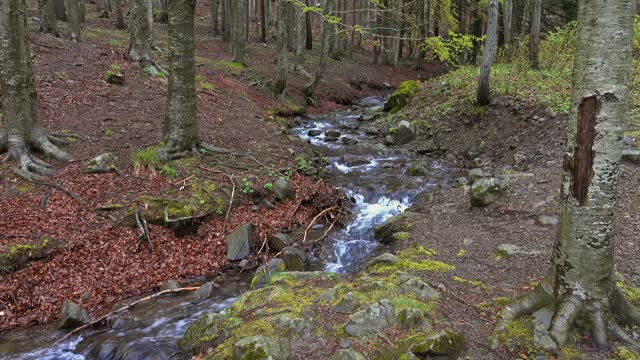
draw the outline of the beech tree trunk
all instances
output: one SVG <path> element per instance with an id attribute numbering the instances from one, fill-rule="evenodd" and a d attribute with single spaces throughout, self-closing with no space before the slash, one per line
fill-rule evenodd
<path id="1" fill-rule="evenodd" d="M 233 18 L 231 39 L 232 61 L 242 63 L 244 60 L 244 56 L 246 44 L 246 22 L 245 9 L 247 4 L 247 0 L 233 0 Z"/>
<path id="2" fill-rule="evenodd" d="M 614 271 L 614 255 L 616 207 L 616 188 L 621 165 L 622 139 L 627 116 L 626 112 L 629 94 L 629 80 L 631 67 L 635 0 L 586 0 L 579 2 L 571 113 L 567 125 L 567 135 L 562 176 L 560 221 L 550 266 L 546 276 L 534 292 L 510 305 L 503 312 L 496 330 L 501 331 L 509 321 L 519 316 L 526 315 L 548 306 L 555 314 L 548 330 L 549 335 L 560 346 L 564 346 L 575 325 L 586 329 L 598 347 L 607 348 L 611 337 L 638 347 L 639 343 L 624 331 L 621 326 L 640 322 L 638 310 L 629 304 L 616 286 Z"/>
<path id="3" fill-rule="evenodd" d="M 41 21 L 40 22 L 40 31 L 43 32 L 49 33 L 57 37 L 60 37 L 59 31 L 57 25 L 57 19 L 55 11 L 55 5 L 53 0 L 38 0 Z"/>
<path id="4" fill-rule="evenodd" d="M 51 142 L 51 138 L 46 135 L 40 124 L 36 107 L 37 96 L 34 85 L 31 64 L 31 56 L 26 17 L 26 0 L 2 0 L 0 4 L 0 84 L 3 116 L 0 120 L 0 152 L 7 152 L 6 160 L 15 160 L 17 173 L 26 178 L 31 178 L 36 174 L 48 174 L 53 173 L 47 164 L 31 156 L 31 149 L 40 151 L 48 157 L 63 161 L 67 161 L 71 158 L 64 152 L 60 150 Z M 59 138 L 55 142 L 62 142 Z"/>
<path id="5" fill-rule="evenodd" d="M 124 15 L 123 13 L 122 0 L 114 0 L 115 4 L 115 14 L 116 18 L 115 23 L 115 27 L 118 29 L 125 29 Z"/>
<path id="6" fill-rule="evenodd" d="M 296 41 L 294 63 L 293 71 L 300 71 L 304 70 L 304 63 L 305 59 L 304 54 L 306 42 L 306 37 L 305 14 L 302 8 L 294 5 L 295 10 L 296 24 Z"/>
<path id="7" fill-rule="evenodd" d="M 542 0 L 532 0 L 533 5 L 531 15 L 530 40 L 530 66 L 534 69 L 539 69 L 539 55 L 540 33 L 540 28 L 542 5 Z"/>
<path id="8" fill-rule="evenodd" d="M 313 50 L 313 38 L 312 23 L 311 12 L 306 12 L 305 15 L 306 40 L 306 49 L 309 50 Z M 306 5 L 309 6 L 310 2 L 310 0 L 306 0 Z"/>
<path id="9" fill-rule="evenodd" d="M 310 106 L 318 106 L 315 96 L 315 92 L 321 81 L 326 68 L 329 55 L 330 39 L 334 34 L 334 26 L 329 22 L 322 19 L 321 22 L 322 30 L 321 47 L 319 63 L 315 71 L 311 82 L 303 88 L 303 93 L 305 96 L 305 102 Z M 331 14 L 332 4 L 333 0 L 325 0 L 325 6 L 323 9 L 324 14 L 329 15 Z"/>
<path id="10" fill-rule="evenodd" d="M 150 47 L 150 35 L 148 17 L 148 0 L 130 0 L 130 20 L 129 24 L 130 38 L 130 44 L 128 52 L 129 60 L 147 63 L 151 62 Z"/>
<path id="11" fill-rule="evenodd" d="M 273 89 L 274 94 L 278 96 L 284 96 L 287 78 L 288 55 L 287 36 L 288 28 L 287 19 L 289 2 L 285 0 L 280 0 L 277 7 L 278 23 L 277 46 L 276 54 L 277 58 L 276 78 L 274 82 Z"/>
<path id="12" fill-rule="evenodd" d="M 211 11 L 212 29 L 212 33 L 215 37 L 219 34 L 219 0 L 212 0 L 211 3 Z"/>
<path id="13" fill-rule="evenodd" d="M 164 161 L 187 155 L 189 151 L 197 147 L 200 143 L 197 131 L 195 77 L 194 28 L 194 16 L 196 0 L 174 0 L 169 2 L 168 10 L 169 14 L 169 73 L 166 108 L 165 113 L 164 136 L 165 147 L 158 151 L 158 157 Z"/>
<path id="14" fill-rule="evenodd" d="M 490 76 L 492 64 L 497 50 L 497 31 L 498 9 L 498 0 L 488 0 L 488 18 L 482 65 L 480 69 L 480 75 L 477 90 L 477 98 L 476 103 L 481 106 L 487 105 L 490 100 L 490 89 L 489 85 L 490 81 Z"/>
<path id="15" fill-rule="evenodd" d="M 77 43 L 81 41 L 80 15 L 80 11 L 79 7 L 78 0 L 65 0 L 66 17 L 68 21 L 70 33 L 70 37 L 73 42 Z"/>
<path id="16" fill-rule="evenodd" d="M 513 9 L 513 0 L 504 0 L 503 5 L 503 29 L 504 45 L 506 46 L 511 44 L 512 34 Z"/>

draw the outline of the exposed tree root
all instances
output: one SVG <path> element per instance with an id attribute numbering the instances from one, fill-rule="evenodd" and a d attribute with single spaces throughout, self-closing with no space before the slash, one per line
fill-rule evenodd
<path id="1" fill-rule="evenodd" d="M 623 342 L 640 351 L 640 343 L 625 331 L 619 324 L 634 325 L 639 323 L 638 310 L 628 302 L 617 288 L 609 300 L 587 300 L 577 295 L 569 295 L 562 301 L 556 305 L 551 291 L 545 290 L 544 285 L 539 285 L 534 291 L 522 297 L 504 308 L 495 327 L 495 333 L 491 341 L 492 348 L 497 349 L 500 344 L 495 334 L 505 331 L 507 324 L 519 317 L 530 315 L 543 308 L 550 308 L 555 311 L 549 329 L 549 334 L 558 347 L 562 347 L 566 344 L 574 328 L 579 327 L 589 332 L 594 343 L 601 349 L 609 349 L 611 338 Z"/>

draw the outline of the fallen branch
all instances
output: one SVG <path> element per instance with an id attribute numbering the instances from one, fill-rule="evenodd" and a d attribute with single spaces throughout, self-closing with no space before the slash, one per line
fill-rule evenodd
<path id="1" fill-rule="evenodd" d="M 78 333 L 99 323 L 111 316 L 118 314 L 135 306 L 139 304 L 153 299 L 168 293 L 174 293 L 189 292 L 194 291 L 199 289 L 201 287 L 185 287 L 187 288 L 170 289 L 164 290 L 159 292 L 135 301 L 123 307 L 111 312 L 106 314 L 95 320 L 89 323 L 77 328 L 72 331 L 68 333 L 63 337 L 55 342 L 54 345 L 56 345 L 65 340 L 73 335 Z"/>
<path id="2" fill-rule="evenodd" d="M 315 216 L 305 230 L 302 243 L 305 244 L 308 232 L 308 231 L 313 225 L 320 217 L 328 212 L 339 208 L 338 206 L 334 206 L 323 210 L 319 214 Z"/>
<path id="3" fill-rule="evenodd" d="M 335 220 L 334 220 L 323 234 L 323 235 L 316 239 L 310 242 L 310 244 L 313 244 L 318 242 L 325 238 L 330 231 L 331 231 L 338 219 L 337 216 Z"/>

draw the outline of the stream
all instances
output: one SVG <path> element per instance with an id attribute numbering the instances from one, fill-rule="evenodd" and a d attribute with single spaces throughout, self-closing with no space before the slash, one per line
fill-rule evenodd
<path id="1" fill-rule="evenodd" d="M 357 272 L 373 254 L 378 245 L 373 236 L 373 228 L 408 208 L 415 195 L 433 188 L 450 186 L 458 172 L 454 169 L 448 169 L 437 161 L 410 153 L 400 148 L 388 148 L 381 145 L 381 138 L 362 130 L 366 124 L 361 118 L 362 113 L 376 111 L 384 104 L 385 97 L 366 97 L 357 105 L 340 111 L 305 118 L 291 132 L 309 143 L 329 159 L 328 171 L 333 183 L 339 185 L 354 204 L 354 218 L 346 227 L 331 233 L 332 251 L 325 263 L 325 270 L 332 272 Z M 206 312 L 224 311 L 240 294 L 248 289 L 249 278 L 222 283 L 216 297 L 200 302 L 193 302 L 189 296 L 170 296 L 140 305 L 122 315 L 112 323 L 110 328 L 90 331 L 54 346 L 54 342 L 63 336 L 65 332 L 56 330 L 54 324 L 45 325 L 16 330 L 0 335 L 0 359 L 31 359 L 35 360 L 82 359 L 177 359 L 190 358 L 177 349 L 176 343 L 192 322 Z M 404 176 L 406 168 L 417 160 L 428 164 L 428 176 Z"/>

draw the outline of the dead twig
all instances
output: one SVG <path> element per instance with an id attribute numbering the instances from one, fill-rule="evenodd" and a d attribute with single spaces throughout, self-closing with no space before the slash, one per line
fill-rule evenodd
<path id="1" fill-rule="evenodd" d="M 101 322 L 111 316 L 118 314 L 127 310 L 139 304 L 153 299 L 166 294 L 172 293 L 174 294 L 184 292 L 189 292 L 198 290 L 201 287 L 185 287 L 187 288 L 170 289 L 164 290 L 156 293 L 135 301 L 123 307 L 111 312 L 106 314 L 95 320 L 89 323 L 77 328 L 72 331 L 68 333 L 63 337 L 55 342 L 54 345 L 56 345 L 70 337 L 76 334 Z"/>
<path id="2" fill-rule="evenodd" d="M 328 212 L 339 208 L 338 206 L 334 206 L 323 210 L 317 215 L 315 216 L 305 230 L 302 243 L 305 244 L 308 232 L 308 231 L 313 225 L 320 217 Z"/>

